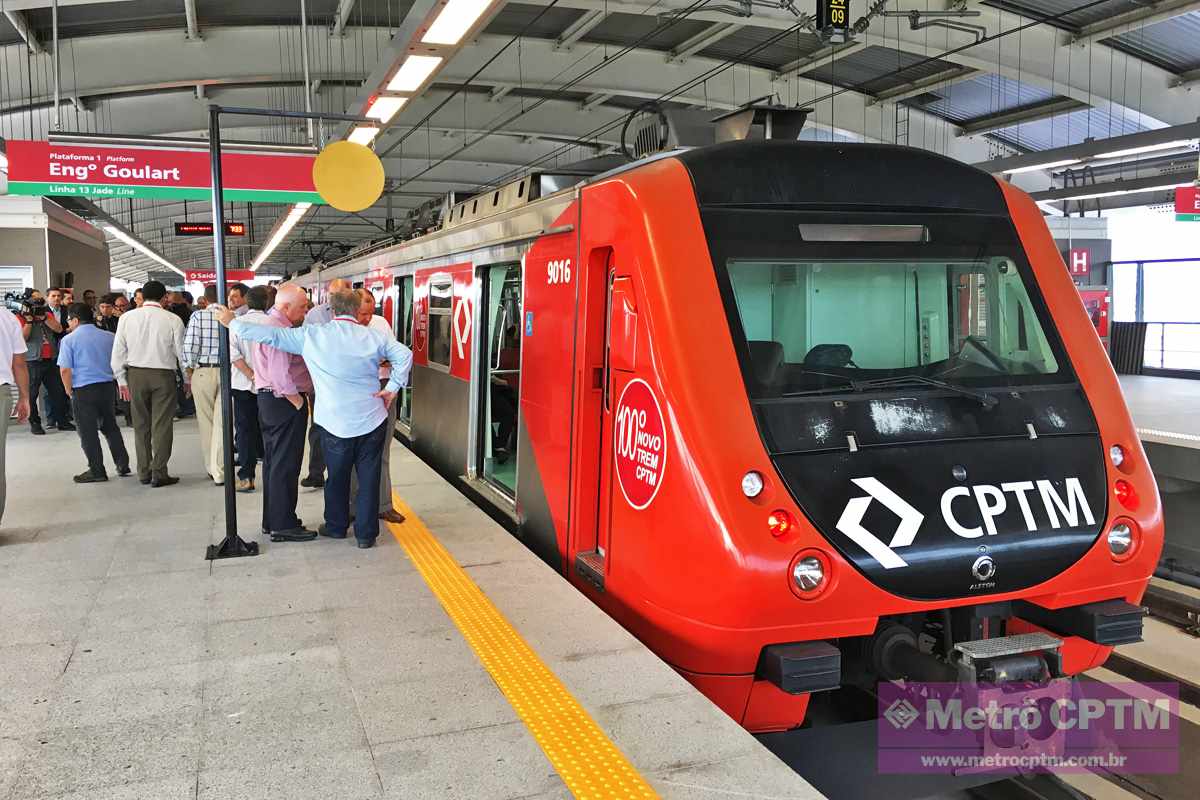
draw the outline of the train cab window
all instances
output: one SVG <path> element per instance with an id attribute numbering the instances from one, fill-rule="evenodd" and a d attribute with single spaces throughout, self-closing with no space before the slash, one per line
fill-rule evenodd
<path id="1" fill-rule="evenodd" d="M 451 318 L 453 286 L 450 278 L 433 278 L 429 285 L 429 310 L 428 359 L 431 365 L 440 366 L 445 371 L 449 371 L 450 365 L 452 331 Z"/>
<path id="2" fill-rule="evenodd" d="M 1005 256 L 960 260 L 939 259 L 731 260 L 726 264 L 734 302 L 747 343 L 749 381 L 759 396 L 776 396 L 848 385 L 852 382 L 915 375 L 969 384 L 1033 382 L 1059 371 L 1059 364 L 1015 262 Z"/>

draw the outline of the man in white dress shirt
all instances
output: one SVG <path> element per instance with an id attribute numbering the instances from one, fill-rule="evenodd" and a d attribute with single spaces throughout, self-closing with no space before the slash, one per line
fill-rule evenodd
<path id="1" fill-rule="evenodd" d="M 254 367 L 255 360 L 254 353 L 259 347 L 258 343 L 243 339 L 231 333 L 230 340 L 231 373 L 232 381 L 231 385 L 234 413 L 236 450 L 238 455 L 237 492 L 254 492 L 257 462 L 263 455 L 263 441 L 258 412 Z M 271 303 L 270 294 L 266 286 L 257 286 L 246 290 L 245 312 L 237 315 L 241 319 L 252 324 L 269 324 L 269 318 L 266 312 Z M 230 289 L 231 298 L 235 292 Z"/>
<path id="2" fill-rule="evenodd" d="M 141 290 L 144 301 L 140 307 L 121 315 L 115 337 L 111 364 L 121 398 L 131 403 L 135 435 L 137 470 L 141 483 L 159 487 L 178 483 L 178 478 L 170 476 L 167 469 L 172 449 L 174 418 L 177 406 L 175 376 L 180 363 L 185 327 L 179 316 L 162 308 L 161 302 L 166 293 L 164 285 L 157 281 L 148 281 Z"/>
<path id="3" fill-rule="evenodd" d="M 398 403 L 394 402 L 389 405 L 385 441 L 382 455 L 380 475 L 379 518 L 394 523 L 401 523 L 406 518 L 393 507 L 392 488 L 390 473 L 390 454 L 396 422 Z M 370 290 L 362 288 L 357 290 L 361 300 L 357 316 L 359 324 L 378 331 L 391 340 L 397 341 L 392 325 L 382 316 L 375 314 L 378 303 Z M 384 388 L 390 379 L 392 370 L 390 363 L 384 362 L 379 370 L 380 388 Z M 357 478 L 352 474 L 350 507 L 355 508 L 358 488 Z"/>
<path id="4" fill-rule="evenodd" d="M 21 322 L 6 308 L 0 305 L 0 521 L 3 517 L 6 495 L 5 460 L 5 443 L 13 402 L 12 390 L 15 385 L 17 392 L 15 416 L 18 423 L 23 423 L 29 418 L 31 407 L 29 376 L 26 361 L 26 344 L 23 336 Z"/>

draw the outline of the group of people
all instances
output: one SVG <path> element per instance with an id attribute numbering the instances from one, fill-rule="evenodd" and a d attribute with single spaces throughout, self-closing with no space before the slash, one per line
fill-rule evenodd
<path id="1" fill-rule="evenodd" d="M 78 484 L 108 481 L 100 440 L 103 434 L 118 476 L 131 475 L 135 465 L 140 482 L 156 488 L 179 483 L 168 471 L 181 385 L 195 405 L 204 468 L 215 486 L 234 479 L 239 492 L 255 492 L 258 460 L 262 459 L 263 533 L 278 542 L 312 541 L 319 536 L 344 539 L 352 529 L 360 549 L 374 546 L 381 520 L 403 521 L 392 505 L 388 455 L 396 418 L 396 395 L 408 382 L 413 354 L 397 340 L 387 320 L 375 314 L 376 301 L 370 292 L 337 279 L 329 285 L 326 302 L 314 307 L 303 289 L 290 283 L 277 287 L 232 285 L 222 305 L 212 285 L 196 303 L 152 280 L 135 292 L 132 307 L 125 295 L 105 295 L 97 301 L 65 304 L 61 290 L 48 291 L 46 319 L 23 321 L 0 309 L 0 426 L 7 427 L 12 399 L 6 383 L 18 387 L 15 418 L 41 430 L 35 406 L 39 388 L 54 379 L 61 397 L 50 422 L 62 430 L 76 430 L 60 407 L 72 408 L 88 469 L 73 478 Z M 236 477 L 225 475 L 219 360 L 220 325 L 229 327 Z M 325 521 L 314 530 L 306 526 L 296 512 L 306 439 L 309 446 L 309 473 L 302 485 L 324 488 Z M 116 420 L 121 403 L 127 403 L 134 430 L 135 459 L 132 465 Z M 5 430 L 0 430 L 0 518 L 3 512 L 3 445 Z"/>

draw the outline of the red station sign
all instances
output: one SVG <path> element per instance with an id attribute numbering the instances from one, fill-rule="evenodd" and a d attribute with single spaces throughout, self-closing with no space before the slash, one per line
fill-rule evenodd
<path id="1" fill-rule="evenodd" d="M 70 144 L 43 141 L 11 140 L 6 144 L 9 161 L 9 193 L 16 195 L 70 195 L 103 198 L 209 199 L 211 195 L 210 157 L 207 149 L 184 149 L 169 147 L 131 147 L 122 145 Z M 223 153 L 224 201 L 295 202 L 325 203 L 313 185 L 312 172 L 315 154 L 300 152 L 239 152 L 233 147 Z"/>
<path id="2" fill-rule="evenodd" d="M 1175 208 L 1177 221 L 1189 221 L 1200 222 L 1200 187 L 1193 186 L 1189 187 L 1180 187 L 1176 189 Z"/>
<path id="3" fill-rule="evenodd" d="M 185 270 L 185 280 L 190 283 L 195 282 L 207 284 L 216 282 L 216 272 L 212 269 L 206 270 Z M 229 283 L 243 281 L 249 281 L 255 278 L 256 273 L 252 270 L 236 269 L 226 269 L 226 281 Z"/>

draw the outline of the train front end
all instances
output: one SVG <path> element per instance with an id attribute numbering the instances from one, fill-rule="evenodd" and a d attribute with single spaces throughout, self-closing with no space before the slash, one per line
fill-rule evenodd
<path id="1" fill-rule="evenodd" d="M 1156 486 L 1107 358 L 1036 206 L 1025 194 L 972 167 L 923 151 L 882 146 L 763 142 L 700 149 L 644 166 L 624 179 L 645 207 L 655 274 L 642 267 L 656 368 L 679 472 L 664 484 L 648 542 L 626 543 L 646 564 L 626 599 L 631 628 L 751 731 L 783 730 L 802 723 L 813 693 L 874 685 L 881 680 L 1034 681 L 1078 672 L 1102 663 L 1112 646 L 1141 638 L 1140 599 L 1161 550 L 1162 522 Z"/>

